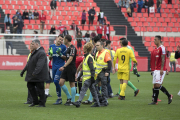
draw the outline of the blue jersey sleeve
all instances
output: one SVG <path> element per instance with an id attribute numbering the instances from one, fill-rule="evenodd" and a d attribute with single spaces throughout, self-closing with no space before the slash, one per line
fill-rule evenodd
<path id="1" fill-rule="evenodd" d="M 64 45 L 62 50 L 62 54 L 65 55 L 66 55 L 66 46 Z"/>

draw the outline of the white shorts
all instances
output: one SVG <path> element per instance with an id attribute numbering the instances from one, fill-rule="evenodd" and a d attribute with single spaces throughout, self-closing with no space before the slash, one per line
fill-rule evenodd
<path id="1" fill-rule="evenodd" d="M 53 77 L 52 74 L 52 69 L 49 69 L 51 79 Z"/>
<path id="2" fill-rule="evenodd" d="M 163 82 L 164 76 L 165 78 L 166 71 L 163 71 L 163 75 L 160 75 L 160 70 L 155 70 L 153 73 L 153 84 L 157 83 L 158 84 L 162 84 Z"/>

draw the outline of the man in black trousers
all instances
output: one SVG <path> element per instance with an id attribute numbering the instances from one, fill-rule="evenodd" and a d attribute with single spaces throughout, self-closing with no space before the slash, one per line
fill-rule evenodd
<path id="1" fill-rule="evenodd" d="M 27 71 L 25 79 L 26 82 L 27 80 L 27 86 L 30 93 L 33 99 L 33 103 L 28 107 L 34 107 L 32 106 L 38 105 L 40 105 L 36 107 L 45 107 L 46 97 L 45 98 L 44 86 L 44 82 L 48 80 L 49 77 L 47 63 L 47 57 L 43 47 L 40 46 L 40 41 L 36 39 L 37 40 L 33 40 L 31 44 L 32 46 L 33 51 L 25 67 L 21 73 L 20 76 L 23 77 L 24 72 Z M 38 96 L 35 87 L 37 88 L 40 99 L 38 101 Z"/>
<path id="2" fill-rule="evenodd" d="M 177 47 L 177 51 L 175 53 L 175 59 L 176 59 L 180 58 L 180 46 L 178 45 Z"/>

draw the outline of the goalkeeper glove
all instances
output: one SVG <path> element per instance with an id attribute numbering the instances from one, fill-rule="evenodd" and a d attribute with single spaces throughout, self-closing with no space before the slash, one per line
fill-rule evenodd
<path id="1" fill-rule="evenodd" d="M 137 68 L 135 63 L 133 66 L 133 73 L 138 77 L 140 77 L 140 74 L 138 74 Z"/>
<path id="2" fill-rule="evenodd" d="M 49 48 L 49 53 L 52 58 L 53 55 L 53 49 L 52 48 L 53 47 Z"/>
<path id="3" fill-rule="evenodd" d="M 61 48 L 58 48 L 56 52 L 61 58 L 63 55 L 61 52 Z"/>

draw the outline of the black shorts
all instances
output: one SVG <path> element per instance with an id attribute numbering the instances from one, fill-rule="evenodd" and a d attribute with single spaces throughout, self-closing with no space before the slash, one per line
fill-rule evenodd
<path id="1" fill-rule="evenodd" d="M 77 43 L 77 48 L 82 48 L 82 43 Z"/>
<path id="2" fill-rule="evenodd" d="M 51 10 L 55 10 L 56 10 L 56 7 L 52 8 L 51 6 Z M 55 9 L 54 9 L 54 8 L 55 8 Z"/>
<path id="3" fill-rule="evenodd" d="M 81 24 L 85 24 L 86 20 L 82 20 L 81 23 Z"/>
<path id="4" fill-rule="evenodd" d="M 62 71 L 61 76 L 60 78 L 65 79 L 67 81 L 71 82 L 75 82 L 75 77 L 76 69 L 75 65 L 73 66 L 68 66 Z"/>
<path id="5" fill-rule="evenodd" d="M 50 76 L 50 72 L 49 75 L 49 80 L 45 82 L 48 83 L 52 83 L 53 81 L 53 80 Z"/>

